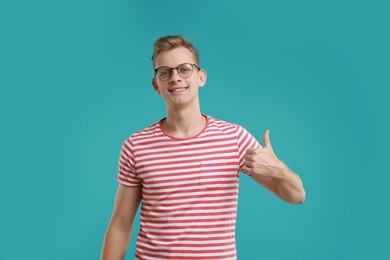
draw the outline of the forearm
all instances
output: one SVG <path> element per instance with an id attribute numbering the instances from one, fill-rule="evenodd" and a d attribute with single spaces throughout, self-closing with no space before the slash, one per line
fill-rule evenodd
<path id="1" fill-rule="evenodd" d="M 115 201 L 114 211 L 106 232 L 100 260 L 123 260 L 125 256 L 130 239 L 134 218 L 141 200 L 142 194 L 142 187 L 127 187 L 123 185 L 119 185 Z"/>
<path id="2" fill-rule="evenodd" d="M 305 198 L 305 191 L 301 180 L 299 176 L 291 171 L 283 162 L 278 172 L 273 179 L 275 186 L 277 196 L 287 202 L 296 204 L 300 204 L 304 202 Z"/>
<path id="3" fill-rule="evenodd" d="M 126 229 L 116 223 L 110 223 L 106 233 L 102 250 L 101 256 L 101 260 L 123 260 L 125 256 L 130 239 L 131 235 L 131 229 Z"/>

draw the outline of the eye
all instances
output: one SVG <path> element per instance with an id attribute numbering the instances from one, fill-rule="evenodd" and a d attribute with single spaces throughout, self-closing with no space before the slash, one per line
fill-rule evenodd
<path id="1" fill-rule="evenodd" d="M 164 69 L 160 69 L 159 68 L 158 73 L 160 76 L 165 76 L 169 75 L 169 71 L 171 70 L 167 69 L 163 68 Z"/>
<path id="2" fill-rule="evenodd" d="M 186 64 L 179 67 L 180 72 L 185 73 L 187 73 L 191 71 L 192 69 L 193 68 L 189 65 Z"/>

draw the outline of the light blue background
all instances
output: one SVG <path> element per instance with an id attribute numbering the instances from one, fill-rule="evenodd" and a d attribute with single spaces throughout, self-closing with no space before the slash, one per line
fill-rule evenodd
<path id="1" fill-rule="evenodd" d="M 208 82 L 201 91 L 202 112 L 246 127 L 261 143 L 264 130 L 270 129 L 271 142 L 277 155 L 301 176 L 308 194 L 304 205 L 285 204 L 245 176 L 241 177 L 237 231 L 238 259 L 384 259 L 389 257 L 389 120 L 389 45 L 389 1 L 165 1 L 83 0 L 57 1 L 34 1 L 1 1 L 0 6 L 0 161 L 0 259 L 98 259 L 104 234 L 111 215 L 117 184 L 115 180 L 119 152 L 122 142 L 132 133 L 153 123 L 165 115 L 165 107 L 161 97 L 155 94 L 150 83 L 153 73 L 150 59 L 154 42 L 158 37 L 170 34 L 183 34 L 195 43 L 201 54 L 201 66 L 208 71 Z M 133 239 L 126 259 L 133 259 L 134 245 Z"/>

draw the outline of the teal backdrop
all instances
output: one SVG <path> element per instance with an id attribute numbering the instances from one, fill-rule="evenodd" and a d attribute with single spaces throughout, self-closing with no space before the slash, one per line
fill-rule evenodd
<path id="1" fill-rule="evenodd" d="M 23 259 L 99 259 L 104 234 L 112 212 L 117 185 L 116 181 L 117 161 L 122 142 L 132 133 L 150 125 L 165 115 L 164 101 L 152 89 L 153 68 L 150 60 L 154 41 L 159 37 L 171 34 L 183 34 L 195 43 L 201 54 L 201 65 L 208 73 L 208 83 L 200 90 L 202 113 L 244 126 L 262 143 L 263 132 L 269 128 L 271 141 L 277 155 L 302 177 L 307 194 L 304 205 L 290 205 L 280 200 L 245 176 L 241 174 L 237 230 L 238 256 L 240 260 L 283 259 L 389 259 L 389 174 L 389 139 L 390 5 L 388 1 L 302 1 L 212 1 L 141 1 L 109 0 L 25 1 L 0 2 L 0 177 L 0 260 Z M 133 259 L 135 243 L 132 238 L 126 259 Z M 135 224 L 133 239 L 137 232 L 138 218 Z"/>

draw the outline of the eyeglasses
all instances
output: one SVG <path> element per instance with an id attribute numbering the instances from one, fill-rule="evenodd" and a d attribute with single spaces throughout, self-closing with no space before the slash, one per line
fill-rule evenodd
<path id="1" fill-rule="evenodd" d="M 160 80 L 168 80 L 171 76 L 173 68 L 177 70 L 179 75 L 184 78 L 187 78 L 191 76 L 193 72 L 193 68 L 195 67 L 199 69 L 200 71 L 200 69 L 196 64 L 184 63 L 176 67 L 172 68 L 171 68 L 167 66 L 163 66 L 159 67 L 154 70 L 155 74 L 156 77 Z"/>

